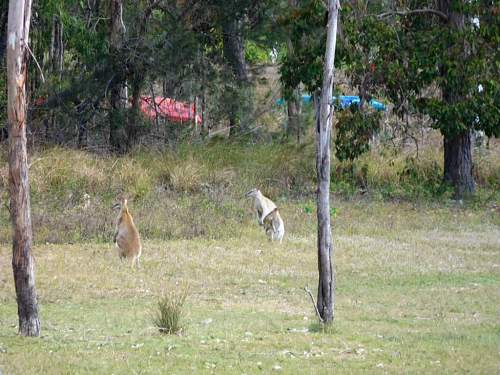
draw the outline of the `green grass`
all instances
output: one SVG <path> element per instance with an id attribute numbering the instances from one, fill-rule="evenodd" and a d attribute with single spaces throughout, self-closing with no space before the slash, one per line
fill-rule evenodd
<path id="1" fill-rule="evenodd" d="M 120 262 L 112 245 L 105 242 L 66 244 L 37 244 L 35 248 L 37 283 L 41 309 L 42 335 L 38 340 L 17 337 L 17 318 L 8 245 L 0 246 L 0 369 L 6 374 L 193 374 L 229 374 L 436 373 L 494 374 L 499 372 L 500 322 L 500 221 L 497 213 L 489 209 L 445 207 L 363 201 L 335 202 L 334 237 L 338 287 L 334 327 L 327 333 L 319 331 L 309 298 L 302 289 L 306 284 L 314 290 L 317 282 L 314 211 L 305 210 L 310 201 L 283 204 L 282 212 L 288 233 L 282 246 L 270 244 L 244 207 L 241 222 L 233 223 L 227 236 L 217 239 L 167 240 L 146 237 L 140 271 L 134 271 Z M 151 316 L 159 298 L 167 291 L 181 290 L 185 284 L 189 286 L 184 329 L 180 335 L 162 335 L 152 323 Z"/>
<path id="2" fill-rule="evenodd" d="M 335 323 L 326 333 L 318 327 L 309 298 L 303 289 L 306 285 L 314 291 L 317 280 L 314 150 L 312 145 L 269 144 L 247 145 L 215 142 L 208 146 L 181 146 L 174 152 L 141 151 L 119 158 L 57 148 L 37 151 L 29 158 L 37 281 L 43 333 L 39 340 L 17 337 L 17 311 L 11 270 L 10 227 L 7 209 L 0 209 L 0 371 L 6 374 L 189 374 L 193 373 L 248 374 L 414 373 L 499 373 L 500 321 L 500 217 L 498 213 L 500 166 L 497 146 L 476 156 L 478 196 L 461 204 L 450 200 L 450 191 L 440 185 L 440 151 L 425 149 L 418 158 L 379 149 L 359 159 L 354 168 L 334 162 L 332 173 L 332 212 L 338 285 Z M 130 197 L 130 208 L 144 241 L 141 269 L 134 271 L 119 261 L 111 241 L 116 213 L 110 207 L 120 192 Z M 252 187 L 259 187 L 276 202 L 285 221 L 286 235 L 283 246 L 269 244 L 243 194 Z M 166 294 L 179 292 L 189 285 L 180 334 L 163 335 L 151 320 L 159 299 Z M 7 180 L 6 151 L 0 148 L 0 158 L 4 163 L 0 171 L 1 207 L 5 206 Z"/>

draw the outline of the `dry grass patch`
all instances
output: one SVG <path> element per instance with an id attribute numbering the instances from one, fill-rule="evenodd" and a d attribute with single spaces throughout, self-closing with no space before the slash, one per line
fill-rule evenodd
<path id="1" fill-rule="evenodd" d="M 0 246 L 0 368 L 7 374 L 46 373 L 215 373 L 219 374 L 280 372 L 288 374 L 370 373 L 384 371 L 391 373 L 498 373 L 499 322 L 497 307 L 500 302 L 500 231 L 497 217 L 490 213 L 467 210 L 420 208 L 402 205 L 351 202 L 339 204 L 334 224 L 335 254 L 338 281 L 336 319 L 332 333 L 317 332 L 313 308 L 302 288 L 306 285 L 314 289 L 317 281 L 314 223 L 301 204 L 284 206 L 284 219 L 290 229 L 282 246 L 270 244 L 256 223 L 240 224 L 238 235 L 218 240 L 205 239 L 165 241 L 145 239 L 142 268 L 136 272 L 120 262 L 112 244 L 36 245 L 37 286 L 41 304 L 42 338 L 27 341 L 16 335 L 17 318 L 10 264 L 10 246 Z M 190 296 L 185 305 L 187 330 L 181 335 L 162 335 L 151 321 L 151 313 L 167 285 L 189 283 Z"/>

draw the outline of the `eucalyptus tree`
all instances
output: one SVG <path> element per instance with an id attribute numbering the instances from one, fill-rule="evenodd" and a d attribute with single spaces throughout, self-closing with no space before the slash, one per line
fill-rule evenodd
<path id="1" fill-rule="evenodd" d="M 394 104 L 394 111 L 401 119 L 408 115 L 428 115 L 433 127 L 439 130 L 443 136 L 444 163 L 443 181 L 452 185 L 457 198 L 473 193 L 475 188 L 474 184 L 471 139 L 471 130 L 482 130 L 489 136 L 498 136 L 500 132 L 499 52 L 498 48 L 500 39 L 498 9 L 493 1 L 486 0 L 466 2 L 455 0 L 381 1 L 343 1 L 343 16 L 340 23 L 338 57 L 339 65 L 351 79 L 352 83 L 356 86 L 363 102 L 375 95 L 383 95 Z M 281 70 L 283 83 L 290 88 L 302 82 L 311 93 L 321 79 L 321 51 L 325 41 L 324 32 L 319 28 L 325 13 L 323 1 L 318 0 L 300 0 L 299 11 L 294 14 L 295 26 L 292 38 L 295 48 L 295 57 L 286 59 Z M 361 121 L 372 126 L 373 122 Z"/>
<path id="2" fill-rule="evenodd" d="M 318 266 L 319 276 L 317 296 L 317 310 L 324 324 L 331 324 L 334 318 L 335 290 L 335 272 L 333 258 L 333 244 L 331 231 L 330 214 L 330 170 L 331 158 L 330 154 L 332 126 L 334 113 L 334 109 L 331 99 L 333 90 L 335 66 L 334 66 L 336 46 L 338 17 L 340 6 L 339 0 L 328 0 L 328 6 L 327 33 L 322 84 L 320 94 L 320 98 L 317 102 L 316 145 L 316 166 L 318 183 L 317 196 L 317 205 L 318 235 L 317 239 L 318 253 Z"/>
<path id="3" fill-rule="evenodd" d="M 377 14 L 365 17 L 357 28 L 374 25 L 376 55 L 373 75 L 399 111 L 427 115 L 432 120 L 432 126 L 439 130 L 443 136 L 444 162 L 444 181 L 454 186 L 456 199 L 474 193 L 473 162 L 471 135 L 473 130 L 484 130 L 488 136 L 498 136 L 500 132 L 500 110 L 499 59 L 500 23 L 495 15 L 496 5 L 491 1 L 474 1 L 440 0 L 436 1 L 415 1 L 401 2 Z"/>
<path id="4" fill-rule="evenodd" d="M 7 78 L 8 100 L 7 107 L 9 130 L 9 177 L 10 213 L 13 230 L 13 250 L 12 263 L 18 308 L 19 326 L 19 333 L 24 336 L 40 336 L 40 322 L 38 312 L 38 303 L 35 282 L 34 260 L 32 252 L 32 231 L 27 153 L 26 126 L 26 94 L 27 68 L 30 48 L 28 44 L 31 16 L 31 0 L 10 0 L 9 5 L 7 35 Z"/>

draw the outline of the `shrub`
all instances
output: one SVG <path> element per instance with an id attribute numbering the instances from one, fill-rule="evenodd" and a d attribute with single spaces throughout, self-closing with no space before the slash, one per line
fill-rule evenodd
<path id="1" fill-rule="evenodd" d="M 157 305 L 157 309 L 154 314 L 153 319 L 153 324 L 158 328 L 161 333 L 168 334 L 175 334 L 181 332 L 183 328 L 182 325 L 182 320 L 184 312 L 183 309 L 187 296 L 187 291 L 185 290 L 181 292 L 171 292 L 162 296 L 159 300 Z"/>

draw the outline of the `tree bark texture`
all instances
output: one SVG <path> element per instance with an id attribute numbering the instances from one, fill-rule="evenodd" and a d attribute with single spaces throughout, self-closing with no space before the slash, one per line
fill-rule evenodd
<path id="1" fill-rule="evenodd" d="M 132 84 L 131 93 L 132 97 L 131 110 L 129 116 L 127 120 L 126 135 L 127 139 L 126 145 L 127 149 L 131 149 L 136 141 L 138 134 L 139 129 L 137 125 L 140 121 L 140 111 L 141 93 L 144 80 L 135 78 Z"/>
<path id="2" fill-rule="evenodd" d="M 63 69 L 64 57 L 63 29 L 63 24 L 58 16 L 54 16 L 52 24 L 51 41 L 49 52 L 49 56 L 51 67 L 52 72 L 58 73 L 59 77 L 61 77 Z"/>
<path id="3" fill-rule="evenodd" d="M 474 193 L 475 189 L 475 184 L 473 174 L 472 145 L 471 138 L 471 130 L 467 129 L 457 134 L 453 134 L 443 133 L 444 153 L 444 181 L 449 183 L 454 187 L 456 199 L 462 199 L 463 197 Z M 438 0 L 438 6 L 440 11 L 447 15 L 446 25 L 450 28 L 459 31 L 465 27 L 465 19 L 463 14 L 454 11 L 453 6 L 453 0 Z M 459 98 L 468 94 L 465 92 L 457 92 L 455 87 L 446 88 L 446 84 L 442 89 L 445 102 L 452 106 L 456 103 Z M 469 48 L 464 42 L 462 49 L 465 59 Z M 440 73 L 445 77 L 449 73 L 443 68 Z"/>
<path id="4" fill-rule="evenodd" d="M 31 14 L 31 0 L 10 0 L 9 7 L 7 38 L 7 72 L 8 102 L 7 107 L 9 127 L 9 174 L 10 214 L 13 227 L 13 253 L 12 264 L 18 308 L 19 324 L 19 333 L 24 336 L 40 336 L 40 323 L 38 315 L 38 306 L 35 285 L 34 259 L 32 253 L 32 227 L 30 211 L 30 201 L 27 156 L 26 133 L 26 88 L 28 51 L 27 47 Z"/>
<path id="5" fill-rule="evenodd" d="M 333 106 L 331 102 L 333 88 L 334 66 L 338 12 L 340 7 L 339 0 L 328 0 L 328 14 L 327 37 L 323 77 L 323 82 L 319 104 L 317 98 L 316 151 L 316 162 L 318 185 L 317 195 L 318 247 L 318 264 L 319 278 L 317 300 L 317 308 L 324 323 L 329 324 L 334 320 L 335 286 L 335 276 L 333 264 L 333 247 L 330 217 L 330 159 L 331 133 L 333 118 Z"/>
<path id="6" fill-rule="evenodd" d="M 126 82 L 123 82 L 122 74 L 120 74 L 120 51 L 122 47 L 126 30 L 123 21 L 123 0 L 110 0 L 110 13 L 111 17 L 110 28 L 110 52 L 113 66 L 115 67 L 115 77 L 111 85 L 110 94 L 110 101 L 111 109 L 109 114 L 110 126 L 110 145 L 114 152 L 125 153 L 127 149 L 127 141 L 125 111 L 128 98 L 128 92 Z"/>
<path id="7" fill-rule="evenodd" d="M 475 184 L 473 176 L 473 170 L 471 132 L 469 129 L 457 135 L 444 135 L 444 180 L 454 186 L 455 190 L 455 196 L 458 200 L 467 195 L 473 194 L 475 190 Z"/>
<path id="8" fill-rule="evenodd" d="M 241 31 L 242 25 L 242 21 L 237 19 L 231 19 L 225 21 L 223 25 L 223 46 L 224 56 L 230 66 L 238 81 L 239 82 L 246 82 L 248 79 L 245 57 L 244 43 Z"/>

